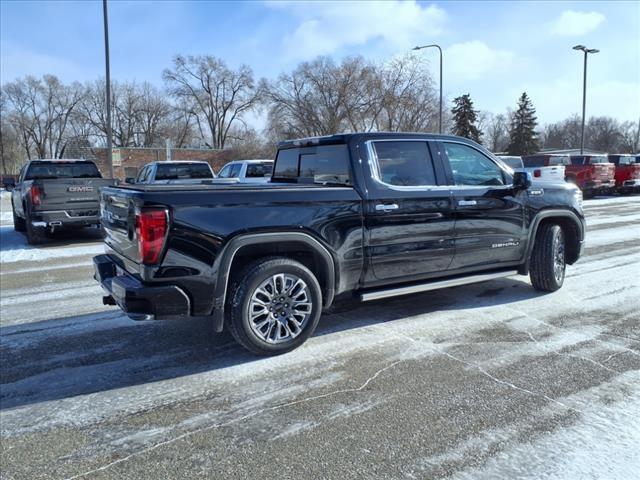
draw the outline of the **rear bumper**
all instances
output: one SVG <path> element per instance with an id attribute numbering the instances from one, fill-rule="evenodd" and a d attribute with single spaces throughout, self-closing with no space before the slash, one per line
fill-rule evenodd
<path id="1" fill-rule="evenodd" d="M 607 180 L 593 180 L 591 181 L 587 181 L 584 185 L 584 189 L 596 191 L 611 189 L 615 186 L 615 182 Z"/>
<path id="2" fill-rule="evenodd" d="M 190 299 L 182 289 L 175 285 L 152 285 L 144 284 L 135 277 L 122 269 L 110 255 L 105 254 L 94 257 L 94 276 L 108 295 L 103 299 L 106 304 L 116 304 L 130 317 L 135 320 L 158 319 L 158 320 L 185 317 L 190 316 Z"/>
<path id="3" fill-rule="evenodd" d="M 75 226 L 79 227 L 86 226 L 95 226 L 100 224 L 99 212 L 97 208 L 95 209 L 87 209 L 80 211 L 55 210 L 45 211 L 37 211 L 33 212 L 32 217 L 33 221 L 43 223 L 47 226 Z"/>

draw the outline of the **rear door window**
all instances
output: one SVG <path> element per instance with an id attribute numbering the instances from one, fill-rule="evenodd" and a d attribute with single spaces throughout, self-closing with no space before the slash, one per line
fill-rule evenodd
<path id="1" fill-rule="evenodd" d="M 426 141 L 412 140 L 410 141 L 375 141 L 371 143 L 375 153 L 378 179 L 386 184 L 396 186 L 433 186 L 437 184 L 433 162 Z"/>

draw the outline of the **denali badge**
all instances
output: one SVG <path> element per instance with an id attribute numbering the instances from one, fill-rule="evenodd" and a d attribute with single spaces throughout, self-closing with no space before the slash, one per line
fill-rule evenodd
<path id="1" fill-rule="evenodd" d="M 500 243 L 496 243 L 492 244 L 492 248 L 498 248 L 515 246 L 519 246 L 519 241 L 510 241 L 508 242 Z"/>
<path id="2" fill-rule="evenodd" d="M 68 189 L 69 192 L 74 192 L 78 193 L 87 192 L 93 192 L 93 187 L 91 186 L 70 186 Z"/>

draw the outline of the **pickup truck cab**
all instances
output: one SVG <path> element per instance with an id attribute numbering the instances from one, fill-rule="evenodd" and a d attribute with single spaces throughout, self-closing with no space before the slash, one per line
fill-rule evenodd
<path id="1" fill-rule="evenodd" d="M 218 178 L 225 179 L 234 180 L 239 183 L 253 183 L 255 184 L 268 183 L 273 169 L 273 160 L 237 160 L 228 163 L 219 171 Z"/>
<path id="2" fill-rule="evenodd" d="M 609 161 L 615 165 L 615 189 L 620 193 L 625 193 L 640 192 L 640 162 L 638 162 L 635 155 L 609 155 L 608 157 Z"/>
<path id="3" fill-rule="evenodd" d="M 565 169 L 567 181 L 575 184 L 582 190 L 585 197 L 589 197 L 600 194 L 606 194 L 612 192 L 615 185 L 615 166 L 610 163 L 606 155 L 576 155 L 570 157 L 570 163 Z"/>
<path id="4" fill-rule="evenodd" d="M 568 155 L 545 154 L 539 154 L 537 155 L 529 155 L 522 157 L 524 170 L 530 173 L 534 183 L 561 183 L 565 182 L 566 166 L 570 164 L 570 159 Z"/>
<path id="5" fill-rule="evenodd" d="M 147 164 L 142 168 L 134 181 L 127 183 L 144 184 L 174 184 L 197 183 L 214 179 L 215 175 L 209 164 L 203 161 L 163 161 L 161 162 L 152 162 Z"/>
<path id="6" fill-rule="evenodd" d="M 107 188 L 102 191 L 102 217 L 107 253 L 94 258 L 95 277 L 105 291 L 104 303 L 117 305 L 134 319 L 209 317 L 216 332 L 226 326 L 239 343 L 256 354 L 279 354 L 299 346 L 313 333 L 321 314 L 339 296 L 352 296 L 367 301 L 529 273 L 533 286 L 540 291 L 555 291 L 563 285 L 566 264 L 576 263 L 582 251 L 585 232 L 581 192 L 569 183 L 532 188 L 525 173 L 513 172 L 480 145 L 458 136 L 390 133 L 360 133 L 280 142 L 270 183 L 259 185 L 138 185 Z"/>
<path id="7" fill-rule="evenodd" d="M 115 184 L 114 180 L 103 179 L 97 167 L 93 162 L 84 160 L 31 160 L 24 165 L 20 172 L 18 182 L 13 190 L 11 199 L 13 212 L 14 227 L 16 231 L 25 231 L 29 244 L 37 244 L 44 240 L 47 233 L 52 234 L 56 229 L 65 227 L 74 228 L 100 225 L 99 212 L 99 191 L 102 187 Z"/>

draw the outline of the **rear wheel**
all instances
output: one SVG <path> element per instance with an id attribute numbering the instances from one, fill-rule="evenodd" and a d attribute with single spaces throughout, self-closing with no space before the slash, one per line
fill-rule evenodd
<path id="1" fill-rule="evenodd" d="M 564 281 L 566 268 L 565 257 L 565 238 L 561 226 L 554 224 L 544 224 L 539 229 L 537 233 L 533 250 L 531 257 L 530 274 L 530 278 L 533 286 L 536 290 L 551 292 L 555 291 L 562 287 Z"/>
<path id="2" fill-rule="evenodd" d="M 34 226 L 28 213 L 25 220 L 25 226 L 27 241 L 30 245 L 36 245 L 45 242 L 45 228 L 36 226 Z"/>
<path id="3" fill-rule="evenodd" d="M 12 202 L 12 212 L 13 218 L 14 230 L 18 232 L 24 232 L 25 230 L 25 220 L 17 215 L 15 209 Z"/>
<path id="4" fill-rule="evenodd" d="M 261 355 L 276 355 L 293 350 L 306 341 L 316 328 L 322 309 L 322 296 L 320 286 L 314 274 L 302 264 L 287 258 L 273 257 L 253 262 L 237 276 L 230 290 L 227 323 L 231 334 L 244 347 L 253 353 Z"/>

